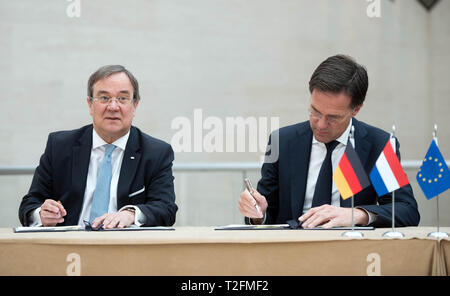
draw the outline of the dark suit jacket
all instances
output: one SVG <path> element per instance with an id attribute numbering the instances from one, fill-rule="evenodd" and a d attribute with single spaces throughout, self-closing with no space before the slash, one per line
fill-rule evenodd
<path id="1" fill-rule="evenodd" d="M 277 143 L 271 144 L 271 149 L 279 149 L 279 156 L 276 162 L 262 164 L 262 177 L 258 184 L 257 189 L 268 200 L 268 209 L 266 215 L 266 224 L 286 223 L 287 220 L 296 219 L 302 215 L 306 188 L 313 134 L 308 121 L 279 129 L 279 147 L 274 147 Z M 380 129 L 368 125 L 353 118 L 355 145 L 355 149 L 367 174 L 372 170 L 378 157 L 389 139 L 390 135 Z M 376 227 L 390 227 L 392 222 L 392 194 L 387 194 L 379 198 L 371 185 L 354 196 L 355 207 L 361 207 L 379 216 L 372 225 Z M 411 186 L 407 185 L 395 191 L 395 220 L 396 226 L 413 226 L 418 225 L 420 217 Z M 351 199 L 341 200 L 341 207 L 351 207 Z M 397 140 L 397 155 L 400 160 L 399 145 Z"/>
<path id="2" fill-rule="evenodd" d="M 19 219 L 23 225 L 28 225 L 27 216 L 31 211 L 41 206 L 45 199 L 52 199 L 61 201 L 67 212 L 66 220 L 60 225 L 77 225 L 81 213 L 92 146 L 92 139 L 93 125 L 88 125 L 76 130 L 55 132 L 49 135 L 47 145 L 44 153 L 41 157 L 39 165 L 36 169 L 29 192 L 24 196 L 19 208 Z M 162 141 L 149 136 L 132 125 L 124 154 L 117 189 L 117 205 L 118 209 L 126 205 L 136 205 L 142 211 L 146 218 L 145 226 L 163 225 L 169 226 L 174 224 L 177 207 L 175 203 L 175 197 L 172 170 L 172 163 L 174 159 L 174 154 L 170 145 Z M 139 194 L 129 197 L 129 195 L 142 189 L 145 185 L 145 190 Z"/>

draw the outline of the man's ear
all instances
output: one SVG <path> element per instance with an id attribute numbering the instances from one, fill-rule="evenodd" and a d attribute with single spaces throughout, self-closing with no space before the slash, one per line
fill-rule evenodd
<path id="1" fill-rule="evenodd" d="M 139 103 L 139 100 L 134 101 L 132 102 L 134 106 L 133 115 L 134 116 L 135 116 L 137 107 Z"/>
<path id="2" fill-rule="evenodd" d="M 363 104 L 360 105 L 353 109 L 352 113 L 352 117 L 356 116 L 357 114 L 363 106 Z"/>
<path id="3" fill-rule="evenodd" d="M 87 97 L 87 101 L 89 108 L 90 115 L 92 116 L 93 112 L 93 103 L 91 99 L 92 98 Z"/>

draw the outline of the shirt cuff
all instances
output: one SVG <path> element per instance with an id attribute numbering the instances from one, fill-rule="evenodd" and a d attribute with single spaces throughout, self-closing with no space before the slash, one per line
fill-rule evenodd
<path id="1" fill-rule="evenodd" d="M 119 212 L 125 210 L 129 208 L 131 208 L 135 209 L 135 216 L 134 225 L 138 226 L 139 227 L 143 225 L 145 223 L 146 219 L 145 215 L 142 212 L 139 208 L 139 207 L 131 205 L 126 205 L 119 210 Z"/>
<path id="2" fill-rule="evenodd" d="M 41 207 L 39 207 L 34 210 L 30 211 L 27 218 L 27 226 L 31 227 L 35 227 L 42 226 L 42 222 L 40 216 Z"/>
<path id="3" fill-rule="evenodd" d="M 260 225 L 261 225 L 265 224 L 266 220 L 266 213 L 264 213 L 263 220 Z M 249 220 L 250 225 L 254 225 L 252 223 L 252 218 L 247 219 Z"/>
<path id="4" fill-rule="evenodd" d="M 377 220 L 378 215 L 374 214 L 375 213 L 370 212 L 363 208 L 357 207 L 357 208 L 362 210 L 366 212 L 368 216 L 368 223 L 366 225 L 362 225 L 365 226 L 369 225 L 374 222 L 375 222 L 376 218 Z"/>

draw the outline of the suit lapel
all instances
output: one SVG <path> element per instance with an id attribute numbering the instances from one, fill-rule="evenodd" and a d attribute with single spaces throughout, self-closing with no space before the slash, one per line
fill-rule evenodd
<path id="1" fill-rule="evenodd" d="M 92 147 L 92 134 L 93 126 L 91 125 L 83 134 L 78 141 L 77 145 L 72 148 L 72 188 L 74 196 L 72 208 L 73 208 L 72 215 L 76 221 L 72 221 L 72 223 L 78 224 L 78 218 L 81 212 L 86 184 L 87 177 Z M 70 222 L 67 220 L 66 224 Z"/>
<path id="2" fill-rule="evenodd" d="M 130 191 L 130 187 L 133 180 L 134 180 L 135 176 L 141 156 L 141 150 L 140 143 L 137 130 L 132 126 L 130 130 L 130 135 L 124 152 L 118 184 L 117 193 L 117 204 L 119 209 L 125 205 L 129 204 L 129 199 L 128 195 Z"/>
<path id="3" fill-rule="evenodd" d="M 302 214 L 306 188 L 312 142 L 312 131 L 310 128 L 308 122 L 308 127 L 297 131 L 297 137 L 293 139 L 289 142 L 289 155 L 291 156 L 290 167 L 291 185 L 290 183 L 291 190 L 292 216 L 295 220 Z"/>
<path id="4" fill-rule="evenodd" d="M 365 167 L 371 148 L 372 144 L 371 143 L 367 138 L 368 134 L 367 130 L 363 127 L 359 121 L 355 119 L 353 119 L 353 124 L 355 127 L 355 150 L 360 159 L 362 165 Z"/>

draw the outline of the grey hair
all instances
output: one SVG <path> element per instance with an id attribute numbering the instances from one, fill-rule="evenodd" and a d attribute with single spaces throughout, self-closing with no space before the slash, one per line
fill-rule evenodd
<path id="1" fill-rule="evenodd" d="M 106 78 L 113 74 L 118 73 L 125 73 L 128 77 L 133 87 L 133 102 L 139 101 L 140 99 L 139 91 L 139 87 L 137 79 L 133 75 L 133 74 L 124 67 L 120 65 L 107 65 L 100 68 L 89 77 L 87 91 L 89 97 L 93 97 L 93 85 L 98 81 Z"/>

